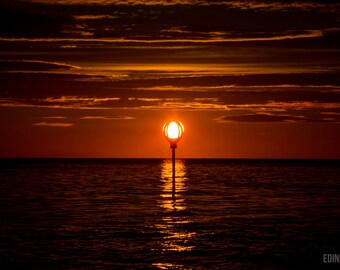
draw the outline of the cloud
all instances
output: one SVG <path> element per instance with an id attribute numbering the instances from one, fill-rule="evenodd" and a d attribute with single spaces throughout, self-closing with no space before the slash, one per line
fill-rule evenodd
<path id="1" fill-rule="evenodd" d="M 289 1 L 285 2 L 281 1 L 272 1 L 254 0 L 250 1 L 230 0 L 130 0 L 128 1 L 120 0 L 55 0 L 28 0 L 32 2 L 51 4 L 76 5 L 86 4 L 99 5 L 139 5 L 153 6 L 158 5 L 162 6 L 185 5 L 200 5 L 207 6 L 211 5 L 228 6 L 235 8 L 246 9 L 255 9 L 278 10 L 297 9 L 307 10 L 314 9 L 333 10 L 339 7 L 339 4 L 333 2 L 327 3 L 327 1 Z M 330 7 L 331 3 L 332 3 L 333 7 Z"/>
<path id="2" fill-rule="evenodd" d="M 295 122 L 332 122 L 337 121 L 333 118 L 322 118 L 318 119 L 314 118 L 308 118 L 304 116 L 284 115 L 280 114 L 274 115 L 276 114 L 262 114 L 258 113 L 256 114 L 252 114 L 234 115 L 222 116 L 215 119 L 214 120 L 220 123 L 239 122 Z"/>
<path id="3" fill-rule="evenodd" d="M 323 39 L 330 29 L 337 32 L 338 20 L 336 12 L 340 9 L 338 4 L 330 4 L 296 1 L 287 3 L 280 1 L 215 1 L 201 0 L 191 1 L 187 0 L 159 1 L 105 1 L 49 0 L 34 1 L 29 0 L 11 4 L 4 2 L 0 17 L 6 17 L 1 25 L 11 25 L 10 29 L 0 25 L 0 36 L 2 41 L 42 43 L 66 43 L 61 45 L 71 45 L 81 43 L 88 43 L 114 44 L 125 44 L 129 45 L 148 44 L 200 44 L 204 45 L 226 43 L 281 43 L 285 41 L 311 39 L 318 40 Z M 200 19 L 204 13 L 204 22 Z"/>
<path id="4" fill-rule="evenodd" d="M 35 126 L 53 127 L 71 127 L 75 125 L 72 123 L 59 123 L 55 122 L 57 123 L 42 122 L 38 122 L 33 124 Z"/>
<path id="5" fill-rule="evenodd" d="M 68 30 L 64 30 L 61 32 L 70 36 L 81 37 L 87 38 L 93 36 L 95 33 L 87 31 L 78 30 L 74 30 L 66 29 Z"/>
<path id="6" fill-rule="evenodd" d="M 75 109 L 149 109 L 165 110 L 169 108 L 185 110 L 245 110 L 255 112 L 261 112 L 297 110 L 333 110 L 340 107 L 339 74 L 335 72 L 327 73 L 261 74 L 236 75 L 202 76 L 183 75 L 179 73 L 171 76 L 155 71 L 155 75 L 141 74 L 131 75 L 124 77 L 109 79 L 104 76 L 89 76 L 69 74 L 44 74 L 12 73 L 0 74 L 0 78 L 4 91 L 0 95 L 0 107 L 35 107 Z"/>
<path id="7" fill-rule="evenodd" d="M 77 103 L 81 103 L 81 104 L 85 103 L 89 105 L 96 104 L 108 101 L 117 101 L 121 99 L 118 97 L 94 97 L 74 96 L 62 96 L 60 97 L 48 97 L 44 99 L 41 99 L 41 101 L 51 103 L 73 103 L 71 102 Z"/>
<path id="8" fill-rule="evenodd" d="M 146 38 L 130 38 L 126 37 L 116 38 L 87 38 L 96 34 L 94 32 L 75 30 L 64 30 L 63 33 L 72 35 L 76 37 L 79 36 L 85 38 L 14 38 L 9 38 L 1 37 L 0 41 L 17 42 L 65 42 L 74 42 L 91 43 L 95 42 L 100 43 L 109 43 L 140 44 L 157 44 L 168 43 L 166 44 L 175 43 L 184 43 L 188 44 L 193 43 L 203 44 L 214 43 L 243 42 L 270 41 L 280 41 L 285 40 L 300 39 L 321 37 L 324 35 L 322 30 L 306 30 L 302 33 L 283 33 L 275 34 L 263 37 L 231 37 L 227 38 L 220 35 L 212 35 L 209 37 L 203 38 L 199 37 L 179 38 L 172 36 L 160 38 L 149 36 Z"/>
<path id="9" fill-rule="evenodd" d="M 65 49 L 74 49 L 79 47 L 76 45 L 61 45 L 60 48 Z"/>
<path id="10" fill-rule="evenodd" d="M 338 11 L 340 5 L 337 3 L 327 3 L 327 1 L 291 1 L 293 2 L 288 1 L 284 2 L 285 1 L 270 1 L 256 0 L 254 1 L 221 1 L 222 3 L 231 5 L 236 8 L 245 9 L 256 9 L 275 10 L 273 11 L 280 10 L 285 10 L 285 11 L 293 9 L 298 10 L 312 10 L 317 9 L 325 11 L 334 12 Z M 216 2 L 218 1 L 213 1 Z"/>
<path id="11" fill-rule="evenodd" d="M 40 107 L 57 108 L 87 109 L 135 109 L 158 110 L 178 109 L 185 110 L 228 110 L 228 106 L 220 102 L 215 98 L 141 98 L 132 97 L 124 98 L 114 98 L 76 97 L 74 96 L 70 97 L 65 96 L 58 98 L 54 98 L 50 97 L 45 99 L 40 100 L 35 104 Z M 122 118 L 95 116 L 87 116 L 81 119 L 108 119 L 106 120 L 122 119 Z M 17 106 L 21 106 L 18 103 Z"/>
<path id="12" fill-rule="evenodd" d="M 39 118 L 46 119 L 68 119 L 68 117 L 62 116 L 44 116 Z"/>
<path id="13" fill-rule="evenodd" d="M 119 106 L 117 102 L 120 101 L 120 98 L 112 97 L 98 97 L 76 96 L 63 96 L 59 97 L 50 97 L 32 100 L 31 103 L 33 106 L 49 108 L 54 108 L 75 109 L 112 109 Z M 25 105 L 25 103 L 18 103 L 15 105 L 19 107 Z M 1 107 L 1 100 L 0 105 Z"/>
<path id="14" fill-rule="evenodd" d="M 141 98 L 129 97 L 128 100 L 131 101 L 145 101 L 150 102 L 163 101 L 163 99 L 159 98 Z"/>
<path id="15" fill-rule="evenodd" d="M 73 17 L 77 20 L 96 20 L 107 19 L 111 19 L 116 18 L 115 16 L 107 15 L 93 15 L 89 14 L 87 15 L 76 15 Z"/>
<path id="16" fill-rule="evenodd" d="M 191 101 L 181 102 L 170 102 L 166 101 L 155 105 L 146 105 L 140 106 L 140 109 L 162 110 L 167 110 L 171 109 L 180 110 L 212 110 L 225 111 L 229 110 L 228 106 L 223 104 L 212 103 L 198 102 Z"/>
<path id="17" fill-rule="evenodd" d="M 285 109 L 295 110 L 314 109 L 339 109 L 340 107 L 340 103 L 336 102 L 325 102 L 305 101 L 299 101 L 283 102 L 279 102 L 271 101 L 263 105 L 266 106 L 273 107 L 277 107 Z"/>
<path id="18" fill-rule="evenodd" d="M 85 120 L 133 120 L 137 118 L 126 116 L 83 116 L 85 117 L 81 117 L 80 119 Z"/>
<path id="19" fill-rule="evenodd" d="M 340 116 L 340 112 L 324 111 L 326 112 L 320 112 L 320 114 L 327 115 L 329 115 Z"/>
<path id="20" fill-rule="evenodd" d="M 197 40 L 201 39 L 204 40 L 220 42 L 234 42 L 257 41 L 266 41 L 281 40 L 290 39 L 307 38 L 318 37 L 323 36 L 323 31 L 329 31 L 328 29 L 322 30 L 284 30 L 272 32 L 273 31 L 254 31 L 253 29 L 250 31 L 242 30 L 244 31 L 234 31 L 226 27 L 210 26 L 178 26 L 160 30 L 160 32 L 168 34 L 166 35 L 162 35 L 163 40 L 177 39 L 181 38 L 187 40 L 193 39 Z M 336 31 L 334 28 L 332 31 Z"/>
<path id="21" fill-rule="evenodd" d="M 41 71 L 58 70 L 62 70 L 79 69 L 79 67 L 74 65 L 66 64 L 67 63 L 52 62 L 37 60 L 0 60 L 0 71 Z"/>

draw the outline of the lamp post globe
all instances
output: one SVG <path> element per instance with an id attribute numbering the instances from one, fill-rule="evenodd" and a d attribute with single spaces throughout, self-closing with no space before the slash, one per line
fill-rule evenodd
<path id="1" fill-rule="evenodd" d="M 183 125 L 180 121 L 176 121 L 172 120 L 173 121 L 168 121 L 168 122 L 164 124 L 163 129 L 164 135 L 166 139 L 170 144 L 171 149 L 172 148 L 176 148 L 177 147 L 177 143 L 181 140 L 184 130 L 184 126 Z"/>

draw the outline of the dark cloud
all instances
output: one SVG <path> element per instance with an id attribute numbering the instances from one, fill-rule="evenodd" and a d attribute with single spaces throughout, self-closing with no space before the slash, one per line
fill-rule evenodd
<path id="1" fill-rule="evenodd" d="M 225 122 L 334 122 L 335 119 L 333 119 L 327 118 L 329 119 L 321 118 L 319 119 L 307 118 L 303 116 L 284 115 L 262 114 L 246 114 L 242 115 L 237 115 L 223 116 L 216 119 L 215 120 L 222 123 Z"/>
<path id="2" fill-rule="evenodd" d="M 80 118 L 83 120 L 132 120 L 136 119 L 136 118 L 128 116 L 84 116 Z"/>
<path id="3" fill-rule="evenodd" d="M 164 109 L 174 108 L 181 109 L 206 109 L 217 110 L 240 109 L 257 110 L 262 108 L 268 111 L 273 110 L 303 110 L 313 108 L 327 108 L 328 104 L 334 107 L 335 102 L 340 104 L 340 92 L 336 90 L 340 87 L 339 75 L 335 73 L 291 74 L 268 74 L 221 76 L 184 76 L 180 73 L 172 78 L 158 78 L 142 79 L 129 76 L 125 77 L 111 78 L 106 76 L 50 73 L 7 73 L 0 73 L 2 84 L 0 94 L 1 106 L 42 106 L 54 108 L 98 108 L 113 109 L 117 108 Z"/>
<path id="4" fill-rule="evenodd" d="M 293 0 L 279 1 L 281 0 L 271 1 L 255 0 L 251 1 L 233 0 L 131 0 L 127 1 L 121 0 L 12 0 L 15 1 L 27 1 L 40 3 L 53 4 L 59 4 L 70 5 L 81 4 L 116 5 L 136 5 L 140 6 L 144 5 L 148 6 L 159 5 L 171 6 L 172 5 L 205 5 L 203 6 L 212 5 L 224 5 L 237 7 L 247 9 L 262 9 L 264 8 L 277 10 L 278 9 L 282 9 L 293 8 L 297 9 L 330 8 L 326 5 L 331 3 L 336 4 L 339 2 L 335 0 L 328 0 L 320 1 L 322 0 L 299 1 Z"/>
<path id="5" fill-rule="evenodd" d="M 47 119 L 66 119 L 69 117 L 61 116 L 44 116 L 40 118 Z"/>
<path id="6" fill-rule="evenodd" d="M 180 73 L 174 77 L 142 79 L 129 76 L 125 77 L 111 78 L 107 76 L 73 74 L 45 73 L 0 73 L 0 79 L 2 83 L 2 88 L 0 94 L 3 98 L 38 98 L 68 96 L 85 96 L 122 98 L 135 97 L 144 97 L 148 98 L 157 97 L 165 98 L 178 97 L 217 97 L 224 101 L 229 101 L 236 104 L 239 98 L 244 101 L 246 96 L 256 102 L 262 102 L 272 100 L 289 101 L 296 100 L 307 101 L 305 100 L 327 102 L 334 101 L 338 102 L 338 92 L 328 90 L 337 89 L 340 85 L 340 77 L 338 73 L 331 72 L 326 73 L 284 74 L 271 74 L 216 76 L 184 76 Z M 273 92 L 272 88 L 277 89 Z"/>
<path id="7" fill-rule="evenodd" d="M 182 86 L 223 86 L 227 85 L 248 86 L 259 86 L 282 85 L 340 85 L 340 77 L 338 73 L 334 72 L 335 73 L 320 73 L 278 74 L 254 74 L 244 75 L 214 76 L 201 76 L 178 78 L 162 78 L 154 80 L 149 79 L 117 82 L 118 86 L 131 86 L 138 87 L 138 85 L 149 86 L 159 86 L 163 85 Z"/>
<path id="8" fill-rule="evenodd" d="M 70 65 L 63 63 L 51 62 L 32 60 L 0 60 L 0 71 L 47 71 L 51 70 L 68 69 L 75 69 L 79 67 L 71 65 Z"/>
<path id="9" fill-rule="evenodd" d="M 22 1 L 2 1 L 0 4 L 0 35 L 4 37 L 56 37 L 61 35 L 64 26 L 74 24 L 72 17 L 59 8 L 55 7 L 53 8 L 48 6 Z"/>
<path id="10" fill-rule="evenodd" d="M 0 106 L 25 106 L 54 108 L 101 109 L 151 109 L 164 110 L 173 109 L 190 110 L 245 111 L 250 115 L 261 112 L 283 111 L 289 113 L 301 111 L 305 121 L 312 121 L 321 110 L 335 112 L 340 102 L 339 49 L 339 4 L 331 1 L 141 1 L 78 1 L 67 0 L 63 1 L 1 1 L 0 6 Z M 302 119 L 295 115 L 284 120 L 279 121 L 297 121 Z M 266 115 L 267 119 L 278 116 Z"/>
<path id="11" fill-rule="evenodd" d="M 238 1 L 198 1 L 196 5 L 194 1 L 94 1 L 3 1 L 0 7 L 0 36 L 10 38 L 85 38 L 136 41 L 169 41 L 178 42 L 182 40 L 190 42 L 225 41 L 277 41 L 294 38 L 319 37 L 324 35 L 325 30 L 339 28 L 338 14 L 340 9 L 338 5 L 319 2 L 302 2 L 254 1 L 250 2 Z M 222 6 L 218 4 L 227 4 Z"/>

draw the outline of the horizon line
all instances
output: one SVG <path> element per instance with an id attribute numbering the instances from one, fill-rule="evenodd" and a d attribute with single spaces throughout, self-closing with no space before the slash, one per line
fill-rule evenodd
<path id="1" fill-rule="evenodd" d="M 0 160 L 29 160 L 27 159 L 36 160 L 61 160 L 65 159 L 70 160 L 74 159 L 75 160 L 87 160 L 85 159 L 92 160 L 96 159 L 99 160 L 119 160 L 117 159 L 126 160 L 171 160 L 171 157 L 0 157 Z M 340 162 L 340 157 L 334 157 L 336 158 L 328 157 L 277 157 L 273 158 L 267 157 L 262 158 L 252 157 L 247 158 L 243 157 L 182 157 L 180 158 L 176 158 L 176 160 L 312 160 L 339 160 Z"/>

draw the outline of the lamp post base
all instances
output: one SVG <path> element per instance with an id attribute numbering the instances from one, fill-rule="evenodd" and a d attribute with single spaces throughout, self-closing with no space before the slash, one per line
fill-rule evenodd
<path id="1" fill-rule="evenodd" d="M 177 143 L 175 142 L 171 142 L 170 144 L 170 148 L 174 149 L 177 148 Z"/>

